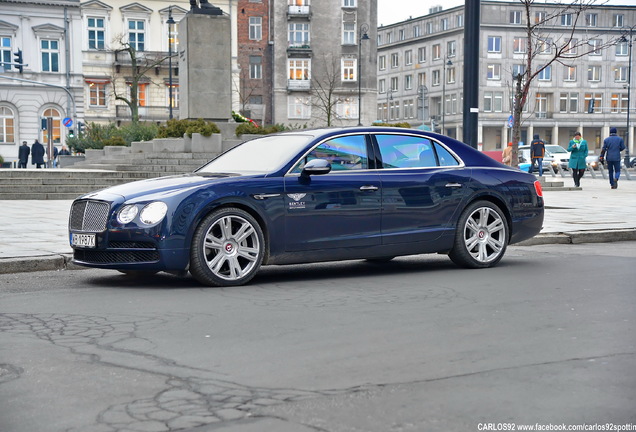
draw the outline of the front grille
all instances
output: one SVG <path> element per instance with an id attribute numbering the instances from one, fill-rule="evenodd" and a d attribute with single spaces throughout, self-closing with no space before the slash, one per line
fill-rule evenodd
<path id="1" fill-rule="evenodd" d="M 92 250 L 76 249 L 74 252 L 74 258 L 75 260 L 88 263 L 103 264 L 132 263 L 151 262 L 155 262 L 159 260 L 159 254 L 157 250 L 141 251 L 114 251 Z"/>
<path id="2" fill-rule="evenodd" d="M 105 231 L 110 207 L 108 203 L 99 201 L 81 200 L 73 203 L 70 216 L 70 230 L 97 232 Z"/>
<path id="3" fill-rule="evenodd" d="M 109 248 L 126 249 L 154 249 L 155 245 L 149 242 L 127 241 L 111 241 L 108 245 Z"/>

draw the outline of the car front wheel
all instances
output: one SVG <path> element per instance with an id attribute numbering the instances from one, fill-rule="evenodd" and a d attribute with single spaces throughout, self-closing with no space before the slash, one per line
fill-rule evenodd
<path id="1" fill-rule="evenodd" d="M 462 213 L 458 222 L 454 245 L 448 256 L 458 265 L 469 268 L 484 268 L 496 265 L 504 255 L 508 241 L 508 228 L 504 214 L 498 206 L 488 201 L 478 201 L 467 207 Z"/>
<path id="2" fill-rule="evenodd" d="M 211 286 L 235 286 L 244 284 L 253 278 L 262 263 L 264 252 L 264 238 L 263 233 L 258 223 L 249 213 L 237 208 L 222 208 L 211 213 L 200 223 L 194 234 L 190 254 L 190 272 L 201 283 Z"/>

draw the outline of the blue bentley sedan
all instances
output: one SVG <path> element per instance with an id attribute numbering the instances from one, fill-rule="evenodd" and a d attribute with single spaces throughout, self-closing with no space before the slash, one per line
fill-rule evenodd
<path id="1" fill-rule="evenodd" d="M 445 253 L 458 265 L 470 268 L 494 267 L 503 258 L 507 245 L 529 239 L 540 232 L 545 211 L 541 187 L 533 175 L 505 166 L 461 142 L 439 134 L 410 129 L 370 127 L 292 131 L 254 139 L 229 150 L 192 173 L 138 181 L 87 194 L 73 201 L 69 219 L 70 240 L 76 264 L 131 273 L 166 271 L 181 274 L 188 272 L 206 286 L 231 286 L 245 284 L 253 278 L 261 266 L 353 259 L 388 260 L 397 256 L 427 253 Z"/>

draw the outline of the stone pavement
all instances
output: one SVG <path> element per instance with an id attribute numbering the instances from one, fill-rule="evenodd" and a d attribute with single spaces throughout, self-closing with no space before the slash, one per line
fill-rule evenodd
<path id="1" fill-rule="evenodd" d="M 631 180 L 622 179 L 618 189 L 611 191 L 608 180 L 598 178 L 594 180 L 587 175 L 581 181 L 582 190 L 544 191 L 546 206 L 544 226 L 540 235 L 523 243 L 524 245 L 558 243 L 576 243 L 636 240 L 636 180 L 633 175 Z M 72 200 L 33 201 L 29 200 L 0 200 L 0 273 L 61 269 L 70 267 L 71 250 L 68 237 L 68 216 Z M 566 186 L 572 183 L 571 178 L 563 178 Z"/>

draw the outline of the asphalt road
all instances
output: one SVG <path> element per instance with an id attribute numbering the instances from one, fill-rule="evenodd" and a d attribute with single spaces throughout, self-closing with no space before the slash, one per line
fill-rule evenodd
<path id="1" fill-rule="evenodd" d="M 225 432 L 313 432 L 473 431 L 513 424 L 552 425 L 607 424 L 636 426 L 636 250 L 634 241 L 600 244 L 511 247 L 498 268 L 483 270 L 458 270 L 445 256 L 404 257 L 382 265 L 362 261 L 264 268 L 249 286 L 224 289 L 203 288 L 194 281 L 161 274 L 140 280 L 101 270 L 42 272 L 0 275 L 0 432 L 216 431 Z"/>

